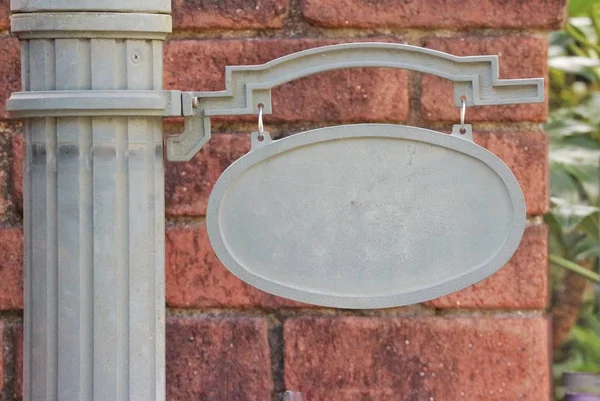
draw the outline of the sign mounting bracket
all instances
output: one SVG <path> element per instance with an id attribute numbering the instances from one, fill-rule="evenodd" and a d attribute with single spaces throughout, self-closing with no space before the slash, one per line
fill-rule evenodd
<path id="1" fill-rule="evenodd" d="M 319 73 L 338 69 L 374 67 L 398 68 L 436 75 L 454 82 L 454 103 L 458 108 L 461 104 L 461 97 L 466 97 L 467 106 L 498 105 L 524 103 L 538 103 L 544 101 L 544 78 L 516 79 L 499 79 L 499 56 L 457 56 L 439 51 L 403 44 L 365 42 L 333 45 L 315 48 L 288 55 L 260 65 L 226 67 L 225 76 L 226 89 L 222 91 L 204 92 L 182 92 L 182 113 L 185 118 L 185 128 L 183 133 L 167 138 L 167 158 L 172 161 L 186 161 L 191 159 L 210 138 L 210 117 L 217 116 L 258 114 L 258 104 L 263 103 L 265 115 L 272 113 L 271 96 L 272 88 L 297 79 Z"/>

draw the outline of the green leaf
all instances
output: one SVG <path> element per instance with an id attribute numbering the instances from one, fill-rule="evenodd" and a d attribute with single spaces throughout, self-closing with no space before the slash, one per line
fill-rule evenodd
<path id="1" fill-rule="evenodd" d="M 565 49 L 568 45 L 575 43 L 574 42 L 573 38 L 564 31 L 556 31 L 549 34 L 549 57 L 553 57 L 558 55 L 562 55 L 566 54 Z"/>
<path id="2" fill-rule="evenodd" d="M 600 151 L 600 144 L 594 137 L 597 132 L 593 132 L 586 135 L 574 135 L 557 138 L 551 141 L 551 151 L 554 152 L 561 149 L 568 148 L 575 148 L 579 151 L 573 154 L 574 158 L 570 159 L 577 163 L 582 162 L 586 164 L 593 164 L 595 159 L 598 163 L 597 155 Z"/>
<path id="3" fill-rule="evenodd" d="M 588 328 L 578 326 L 574 326 L 571 332 L 572 339 L 585 346 L 587 352 L 585 355 L 587 361 L 596 361 L 596 364 L 592 366 L 600 367 L 600 338 L 597 333 L 594 332 Z"/>
<path id="4" fill-rule="evenodd" d="M 580 251 L 576 254 L 575 259 L 578 261 L 589 260 L 600 257 L 600 244 L 598 244 L 590 246 L 586 243 L 586 249 Z M 593 244 L 597 243 L 594 241 L 589 241 Z"/>
<path id="5" fill-rule="evenodd" d="M 557 219 L 552 213 L 549 213 L 544 216 L 544 221 L 548 226 L 550 230 L 549 234 L 549 248 L 551 252 L 565 256 L 568 250 L 567 244 L 565 243 L 563 234 L 563 230 L 560 224 Z"/>
<path id="6" fill-rule="evenodd" d="M 597 146 L 599 145 L 588 137 L 583 138 L 575 138 L 556 143 L 556 141 L 551 144 L 550 158 L 551 162 L 558 163 L 569 166 L 577 166 L 582 167 L 584 166 L 597 169 L 600 164 L 600 150 L 587 147 L 588 145 Z"/>
<path id="7" fill-rule="evenodd" d="M 593 234 L 587 234 L 587 233 L 580 235 L 579 239 L 571 248 L 572 250 L 571 255 L 568 255 L 568 259 L 583 263 L 595 262 L 594 261 L 596 251 L 600 249 L 595 248 L 600 245 L 598 241 L 598 231 L 596 223 L 594 221 L 592 228 L 588 227 L 589 231 Z"/>
<path id="8" fill-rule="evenodd" d="M 600 123 L 600 116 L 598 112 L 600 105 L 600 94 L 593 92 L 579 105 L 573 108 L 572 111 L 574 113 L 585 120 L 596 124 Z"/>
<path id="9" fill-rule="evenodd" d="M 588 134 L 596 131 L 597 129 L 595 125 L 578 120 L 574 118 L 565 117 L 563 118 L 556 118 L 547 123 L 544 128 L 546 133 L 557 138 L 583 134 Z"/>
<path id="10" fill-rule="evenodd" d="M 580 18 L 578 19 L 570 19 L 568 23 L 565 26 L 565 30 L 574 40 L 580 44 L 582 48 L 589 52 L 590 57 L 596 57 L 600 51 L 600 46 L 598 46 L 595 32 L 590 19 L 588 18 Z"/>
<path id="11" fill-rule="evenodd" d="M 590 68 L 600 67 L 600 61 L 593 59 L 584 57 L 572 56 L 559 56 L 550 58 L 549 63 L 549 67 L 557 69 L 570 73 L 577 74 L 582 74 L 586 72 Z"/>
<path id="12" fill-rule="evenodd" d="M 562 138 L 561 142 L 554 141 L 551 146 L 551 150 L 549 158 L 552 166 L 551 173 L 557 174 L 558 168 L 573 178 L 578 188 L 585 192 L 585 196 L 584 200 L 596 203 L 599 195 L 598 181 L 600 161 L 600 150 L 596 149 L 592 149 L 582 146 L 572 146 L 577 143 L 581 145 L 599 147 L 598 143 L 585 136 L 580 137 Z M 569 199 L 572 203 L 575 200 L 570 195 Z"/>
<path id="13" fill-rule="evenodd" d="M 562 165 L 577 181 L 581 188 L 585 193 L 585 201 L 595 203 L 599 196 L 598 189 L 598 165 L 570 164 L 572 165 Z"/>
<path id="14" fill-rule="evenodd" d="M 568 3 L 568 11 L 570 17 L 574 17 L 587 15 L 595 6 L 600 5 L 600 0 L 570 0 Z"/>
<path id="15" fill-rule="evenodd" d="M 568 25 L 576 29 L 576 34 L 583 36 L 585 40 L 592 42 L 597 43 L 597 39 L 593 23 L 588 13 L 588 15 L 569 18 Z M 565 25 L 565 31 L 568 35 L 572 36 L 570 30 Z"/>
<path id="16" fill-rule="evenodd" d="M 580 201 L 579 187 L 575 178 L 568 173 L 567 169 L 564 168 L 562 164 L 556 163 L 550 163 L 550 172 L 551 194 L 555 197 L 564 199 L 569 202 L 576 203 Z"/>
<path id="17" fill-rule="evenodd" d="M 596 283 L 600 284 L 600 275 L 591 271 L 580 265 L 576 263 L 556 255 L 551 254 L 549 257 L 550 262 L 556 265 L 564 268 L 580 275 Z"/>
<path id="18" fill-rule="evenodd" d="M 552 205 L 551 212 L 558 222 L 564 233 L 568 233 L 583 227 L 588 228 L 589 221 L 594 222 L 598 219 L 599 208 L 583 204 L 570 203 L 564 199 L 553 197 L 551 199 Z M 597 226 L 593 229 L 597 231 Z M 585 219 L 589 219 L 587 223 Z"/>
<path id="19" fill-rule="evenodd" d="M 590 11 L 589 9 L 588 15 L 592 22 L 595 32 L 597 38 L 600 37 L 600 21 L 599 17 L 594 8 L 593 7 Z"/>

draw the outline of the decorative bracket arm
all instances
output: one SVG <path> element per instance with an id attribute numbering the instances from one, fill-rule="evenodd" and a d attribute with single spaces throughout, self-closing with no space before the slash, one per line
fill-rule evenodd
<path id="1" fill-rule="evenodd" d="M 288 82 L 318 73 L 345 68 L 381 67 L 406 69 L 436 75 L 454 82 L 454 104 L 460 107 L 462 96 L 466 97 L 467 105 L 473 106 L 544 102 L 544 78 L 520 79 L 500 79 L 498 56 L 471 56 L 461 57 L 434 50 L 402 44 L 368 42 L 343 44 L 315 48 L 285 56 L 261 65 L 226 67 L 226 90 L 216 92 L 182 92 L 182 112 L 187 117 L 185 131 L 178 136 L 167 138 L 167 158 L 173 161 L 187 161 L 193 157 L 210 136 L 210 117 L 222 115 L 245 115 L 258 113 L 258 104 L 264 104 L 264 114 L 272 113 L 270 89 Z"/>

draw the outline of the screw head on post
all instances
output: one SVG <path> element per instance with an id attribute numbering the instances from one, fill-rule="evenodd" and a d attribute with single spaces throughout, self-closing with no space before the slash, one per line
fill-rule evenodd
<path id="1" fill-rule="evenodd" d="M 140 51 L 138 50 L 134 50 L 131 55 L 131 60 L 133 64 L 139 64 L 142 60 L 142 55 Z"/>

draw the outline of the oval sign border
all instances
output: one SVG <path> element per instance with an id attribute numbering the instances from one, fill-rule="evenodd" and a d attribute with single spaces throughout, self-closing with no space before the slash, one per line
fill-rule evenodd
<path id="1" fill-rule="evenodd" d="M 524 233 L 526 221 L 526 207 L 524 197 L 517 179 L 503 161 L 489 151 L 469 140 L 427 129 L 402 125 L 384 124 L 356 124 L 327 127 L 303 132 L 259 146 L 236 161 L 223 173 L 215 185 L 209 198 L 206 221 L 209 238 L 218 258 L 231 273 L 247 283 L 268 293 L 297 301 L 320 306 L 348 309 L 370 309 L 396 307 L 425 302 L 461 290 L 481 281 L 492 275 L 508 262 L 517 249 Z M 463 275 L 409 292 L 380 296 L 339 296 L 301 290 L 266 279 L 250 272 L 240 265 L 227 248 L 220 229 L 219 220 L 220 204 L 233 180 L 249 168 L 275 155 L 300 147 L 321 142 L 358 137 L 378 137 L 404 139 L 432 144 L 459 152 L 475 158 L 488 165 L 503 181 L 512 201 L 513 211 L 513 223 L 503 247 L 485 264 L 465 271 Z M 393 133 L 372 133 L 374 126 L 376 130 L 393 128 Z M 338 135 L 343 128 L 347 131 L 342 135 Z"/>

